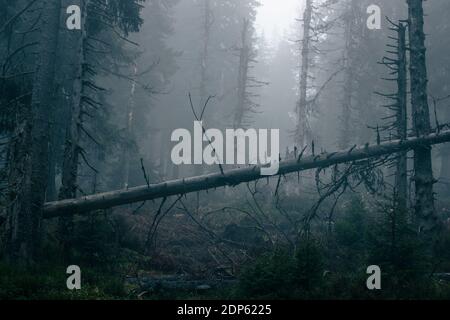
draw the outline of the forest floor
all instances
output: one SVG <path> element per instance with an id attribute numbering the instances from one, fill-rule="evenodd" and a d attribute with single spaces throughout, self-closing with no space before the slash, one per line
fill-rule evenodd
<path id="1" fill-rule="evenodd" d="M 0 299 L 125 299 L 134 300 L 213 299 L 220 300 L 243 299 L 418 299 L 450 299 L 450 229 L 443 232 L 440 243 L 428 257 L 413 228 L 407 225 L 396 226 L 396 241 L 393 247 L 389 216 L 367 207 L 358 196 L 345 198 L 338 208 L 332 238 L 327 238 L 320 224 L 315 226 L 311 237 L 298 242 L 293 250 L 283 236 L 290 237 L 291 224 L 285 222 L 271 208 L 269 202 L 260 201 L 262 211 L 268 213 L 277 225 L 268 225 L 263 233 L 246 214 L 239 216 L 221 210 L 218 215 L 215 207 L 205 205 L 195 214 L 196 222 L 179 205 L 160 225 L 151 250 L 143 255 L 143 247 L 153 215 L 146 214 L 155 208 L 143 208 L 142 214 L 131 215 L 125 208 L 118 209 L 118 215 L 95 215 L 75 220 L 77 238 L 71 239 L 75 245 L 71 263 L 61 263 L 54 241 L 49 244 L 39 265 L 25 269 L 0 263 Z M 78 264 L 82 271 L 82 289 L 70 291 L 66 285 L 67 276 L 66 269 L 69 264 Z M 382 290 L 369 291 L 366 286 L 368 265 L 379 265 L 382 271 Z M 284 206 L 293 212 L 301 212 L 297 201 L 286 201 Z M 447 216 L 450 203 L 440 202 L 437 209 L 443 217 Z M 186 207 L 194 206 L 196 202 L 186 199 Z M 262 218 L 262 213 L 254 213 L 254 218 Z M 308 207 L 310 203 L 305 200 L 300 205 Z M 215 206 L 221 202 L 211 201 Z"/>

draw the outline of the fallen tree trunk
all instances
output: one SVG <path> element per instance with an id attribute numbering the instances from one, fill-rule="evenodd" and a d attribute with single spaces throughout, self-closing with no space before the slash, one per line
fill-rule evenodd
<path id="1" fill-rule="evenodd" d="M 67 215 L 80 214 L 99 209 L 105 209 L 121 205 L 184 194 L 227 186 L 235 186 L 239 184 L 266 178 L 260 174 L 261 165 L 231 170 L 223 173 L 219 172 L 211 174 L 175 180 L 157 184 L 153 184 L 121 190 L 91 195 L 76 199 L 71 199 L 46 203 L 44 207 L 44 218 L 50 218 Z M 395 140 L 374 145 L 356 146 L 348 150 L 309 156 L 295 160 L 284 161 L 280 162 L 278 175 L 282 175 L 317 168 L 322 168 L 344 163 L 372 158 L 409 150 L 422 146 L 428 146 L 442 143 L 450 142 L 450 129 L 439 133 L 421 137 L 415 137 L 404 140 Z"/>

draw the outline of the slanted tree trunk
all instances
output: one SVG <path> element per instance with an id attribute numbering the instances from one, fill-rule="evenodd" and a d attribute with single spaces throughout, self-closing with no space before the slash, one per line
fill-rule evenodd
<path id="1" fill-rule="evenodd" d="M 431 130 L 427 88 L 428 80 L 427 76 L 426 55 L 424 24 L 424 16 L 422 0 L 406 0 L 409 7 L 409 27 L 410 49 L 410 64 L 412 107 L 413 123 L 416 136 L 423 136 L 429 134 Z M 415 211 L 421 231 L 428 233 L 436 228 L 438 219 L 435 212 L 433 188 L 434 181 L 432 169 L 431 146 L 418 146 L 414 151 L 414 178 L 416 193 Z"/>
<path id="2" fill-rule="evenodd" d="M 184 194 L 227 186 L 235 186 L 239 184 L 266 178 L 260 172 L 261 166 L 253 166 L 189 178 L 169 181 L 157 184 L 153 184 L 121 190 L 86 196 L 78 199 L 71 199 L 45 204 L 45 217 L 49 218 L 86 212 L 94 210 L 110 208 L 114 206 Z M 419 145 L 439 144 L 450 141 L 450 131 L 443 131 L 438 134 L 431 134 L 425 137 L 415 137 L 404 140 L 392 140 L 372 146 L 366 145 L 332 153 L 323 153 L 286 161 L 280 161 L 278 175 L 282 175 L 317 168 L 324 168 L 339 164 L 388 155 L 411 149 Z"/>
<path id="3" fill-rule="evenodd" d="M 307 0 L 305 10 L 303 16 L 303 34 L 301 44 L 301 65 L 299 77 L 299 100 L 297 104 L 297 124 L 295 138 L 297 146 L 302 150 L 306 146 L 311 135 L 307 109 L 308 107 L 307 95 L 309 75 L 310 53 L 310 49 L 311 37 L 310 39 L 312 17 L 313 9 L 312 4 L 312 0 Z"/>
<path id="4" fill-rule="evenodd" d="M 10 210 L 9 216 L 10 230 L 7 248 L 7 253 L 11 261 L 22 262 L 28 264 L 32 263 L 37 254 L 40 241 L 41 231 L 42 209 L 46 196 L 48 178 L 48 166 L 49 118 L 54 88 L 55 63 L 59 29 L 61 0 L 42 0 L 40 35 L 35 76 L 32 93 L 32 99 L 29 119 L 25 133 L 25 138 L 16 151 L 26 158 L 22 167 L 23 172 L 17 176 L 18 180 L 14 182 L 21 186 L 17 191 L 16 200 Z"/>

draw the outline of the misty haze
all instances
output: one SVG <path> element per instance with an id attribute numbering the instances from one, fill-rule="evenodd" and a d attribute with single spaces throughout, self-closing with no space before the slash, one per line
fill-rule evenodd
<path id="1" fill-rule="evenodd" d="M 0 299 L 49 299 L 230 300 L 254 299 L 273 300 L 450 299 L 450 57 L 450 1 L 444 0 L 0 0 Z M 179 314 L 206 315 L 215 310 L 185 306 L 180 307 Z M 251 309 L 237 309 L 230 309 L 239 316 Z M 257 312 L 270 314 L 269 308 Z"/>

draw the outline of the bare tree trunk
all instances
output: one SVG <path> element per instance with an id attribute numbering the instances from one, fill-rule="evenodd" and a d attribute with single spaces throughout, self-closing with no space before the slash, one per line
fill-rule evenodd
<path id="1" fill-rule="evenodd" d="M 65 144 L 63 157 L 62 176 L 62 184 L 60 188 L 58 196 L 60 200 L 75 198 L 77 194 L 77 185 L 79 162 L 81 147 L 81 127 L 83 124 L 83 105 L 84 87 L 83 82 L 85 79 L 85 44 L 87 40 L 86 20 L 88 0 L 77 0 L 70 3 L 80 6 L 81 12 L 81 30 L 76 30 L 66 31 L 66 36 L 70 39 L 69 44 L 75 46 L 68 52 L 72 52 L 70 59 L 73 63 L 70 72 L 73 72 L 72 88 L 69 90 L 71 94 L 70 103 L 70 110 L 69 121 L 66 129 Z M 70 255 L 70 248 L 73 231 L 73 221 L 72 217 L 61 217 L 58 223 L 59 239 L 61 247 L 62 256 L 67 260 Z"/>
<path id="2" fill-rule="evenodd" d="M 208 74 L 207 76 L 208 69 L 208 65 L 209 51 L 212 21 L 211 3 L 210 0 L 204 0 L 204 6 L 203 29 L 203 45 L 200 64 L 201 69 L 200 90 L 200 100 L 203 104 L 207 97 L 206 86 L 208 79 Z"/>
<path id="3" fill-rule="evenodd" d="M 169 175 L 169 164 L 166 159 L 170 159 L 170 149 L 166 141 L 170 141 L 170 130 L 166 128 L 162 128 L 160 132 L 161 132 L 160 139 L 160 152 L 158 173 L 162 180 L 163 179 L 167 178 Z"/>
<path id="4" fill-rule="evenodd" d="M 239 51 L 239 58 L 238 81 L 238 88 L 237 104 L 234 121 L 233 128 L 241 128 L 243 123 L 246 105 L 246 96 L 248 77 L 250 55 L 249 38 L 249 19 L 244 19 L 243 27 L 241 35 L 241 47 Z"/>
<path id="5" fill-rule="evenodd" d="M 127 107 L 126 132 L 126 144 L 124 149 L 123 158 L 123 167 L 122 188 L 127 189 L 129 185 L 130 165 L 130 155 L 131 151 L 130 144 L 133 140 L 133 128 L 134 116 L 135 100 L 136 84 L 136 80 L 138 69 L 137 65 L 134 63 L 133 70 L 133 79 L 131 87 L 130 96 L 129 101 Z"/>
<path id="6" fill-rule="evenodd" d="M 344 87 L 344 95 L 342 103 L 341 124 L 342 125 L 341 134 L 339 140 L 339 144 L 340 148 L 347 148 L 350 144 L 350 139 L 352 131 L 351 129 L 352 121 L 352 108 L 354 84 L 354 76 L 355 72 L 353 63 L 355 44 L 354 34 L 355 30 L 356 18 L 355 14 L 358 5 L 356 0 L 350 0 L 349 8 L 347 10 L 345 21 L 345 42 L 344 65 L 345 70 Z"/>
<path id="7" fill-rule="evenodd" d="M 75 4 L 80 6 L 82 14 L 82 22 L 80 31 L 70 31 L 69 36 L 75 44 L 75 48 L 72 48 L 74 52 L 73 60 L 74 68 L 74 78 L 71 93 L 71 97 L 70 106 L 71 106 L 69 122 L 66 131 L 66 137 L 63 164 L 62 173 L 62 185 L 59 194 L 59 199 L 67 199 L 76 197 L 78 169 L 80 153 L 81 126 L 83 122 L 82 99 L 84 90 L 83 86 L 85 58 L 86 26 L 86 12 L 87 6 L 84 0 L 72 1 Z"/>
<path id="8" fill-rule="evenodd" d="M 397 130 L 397 138 L 403 140 L 407 139 L 407 60 L 406 55 L 407 51 L 406 44 L 406 27 L 400 23 L 398 30 L 398 46 L 397 50 L 398 54 L 397 69 L 398 67 L 397 84 L 398 88 L 397 99 L 396 126 Z M 396 166 L 396 189 L 398 209 L 402 212 L 406 212 L 407 210 L 408 189 L 407 164 L 407 152 L 403 151 L 399 155 Z"/>
<path id="9" fill-rule="evenodd" d="M 429 134 L 431 130 L 428 100 L 427 85 L 428 83 L 426 61 L 426 53 L 424 27 L 424 16 L 422 0 L 407 0 L 409 8 L 409 16 L 410 60 L 412 107 L 413 123 L 416 136 L 423 136 Z M 414 178 L 416 193 L 415 211 L 420 225 L 420 229 L 424 232 L 429 232 L 436 228 L 438 219 L 435 212 L 433 188 L 434 181 L 432 169 L 431 146 L 418 146 L 414 151 L 414 169 L 415 173 Z"/>
<path id="10" fill-rule="evenodd" d="M 48 164 L 49 168 L 48 172 L 48 176 L 46 197 L 46 201 L 54 201 L 57 199 L 56 180 L 55 182 L 56 176 L 56 154 L 55 156 L 57 146 L 56 143 L 55 139 L 50 138 L 52 139 L 49 142 L 49 155 Z M 50 129 L 51 135 L 55 135 L 55 131 L 52 129 Z"/>
<path id="11" fill-rule="evenodd" d="M 446 192 L 450 193 L 450 147 L 448 146 L 443 146 L 443 147 L 440 154 L 440 167 L 441 167 L 439 180 L 443 185 L 441 189 L 442 191 L 440 192 Z"/>
<path id="12" fill-rule="evenodd" d="M 37 254 L 40 242 L 42 213 L 42 207 L 46 197 L 48 169 L 49 115 L 50 107 L 53 100 L 56 52 L 58 39 L 61 5 L 60 0 L 45 0 L 41 2 L 42 8 L 40 36 L 38 49 L 37 68 L 33 85 L 32 97 L 29 126 L 25 131 L 29 130 L 30 134 L 16 152 L 21 153 L 25 158 L 20 179 L 15 182 L 21 185 L 18 191 L 17 198 L 10 210 L 9 216 L 11 229 L 7 252 L 12 261 L 32 263 Z"/>
<path id="13" fill-rule="evenodd" d="M 253 166 L 245 168 L 234 169 L 224 173 L 220 172 L 206 175 L 170 181 L 122 190 L 92 195 L 77 199 L 73 199 L 49 203 L 45 204 L 45 217 L 50 218 L 84 212 L 137 202 L 206 190 L 227 186 L 235 186 L 239 184 L 266 178 L 260 173 L 261 166 Z M 450 141 L 450 131 L 444 131 L 437 134 L 433 134 L 423 137 L 415 137 L 404 140 L 389 141 L 372 146 L 366 145 L 338 152 L 307 156 L 303 158 L 280 162 L 278 175 L 282 175 L 317 168 L 325 168 L 338 164 L 383 156 L 411 149 L 421 145 L 439 144 Z"/>
<path id="14" fill-rule="evenodd" d="M 208 72 L 209 46 L 210 46 L 211 30 L 213 22 L 212 19 L 211 0 L 203 0 L 204 2 L 203 24 L 202 28 L 203 34 L 203 46 L 200 59 L 200 97 L 200 104 L 202 105 L 206 103 L 208 92 L 207 94 Z M 203 165 L 195 165 L 194 168 L 195 174 L 198 175 L 203 172 Z"/>
<path id="15" fill-rule="evenodd" d="M 303 149 L 311 135 L 307 109 L 308 107 L 307 95 L 310 58 L 310 39 L 312 16 L 313 9 L 312 4 L 312 0 L 306 0 L 306 5 L 303 17 L 303 37 L 301 43 L 302 44 L 301 51 L 301 65 L 299 77 L 299 100 L 297 104 L 297 125 L 295 139 L 300 150 Z"/>

